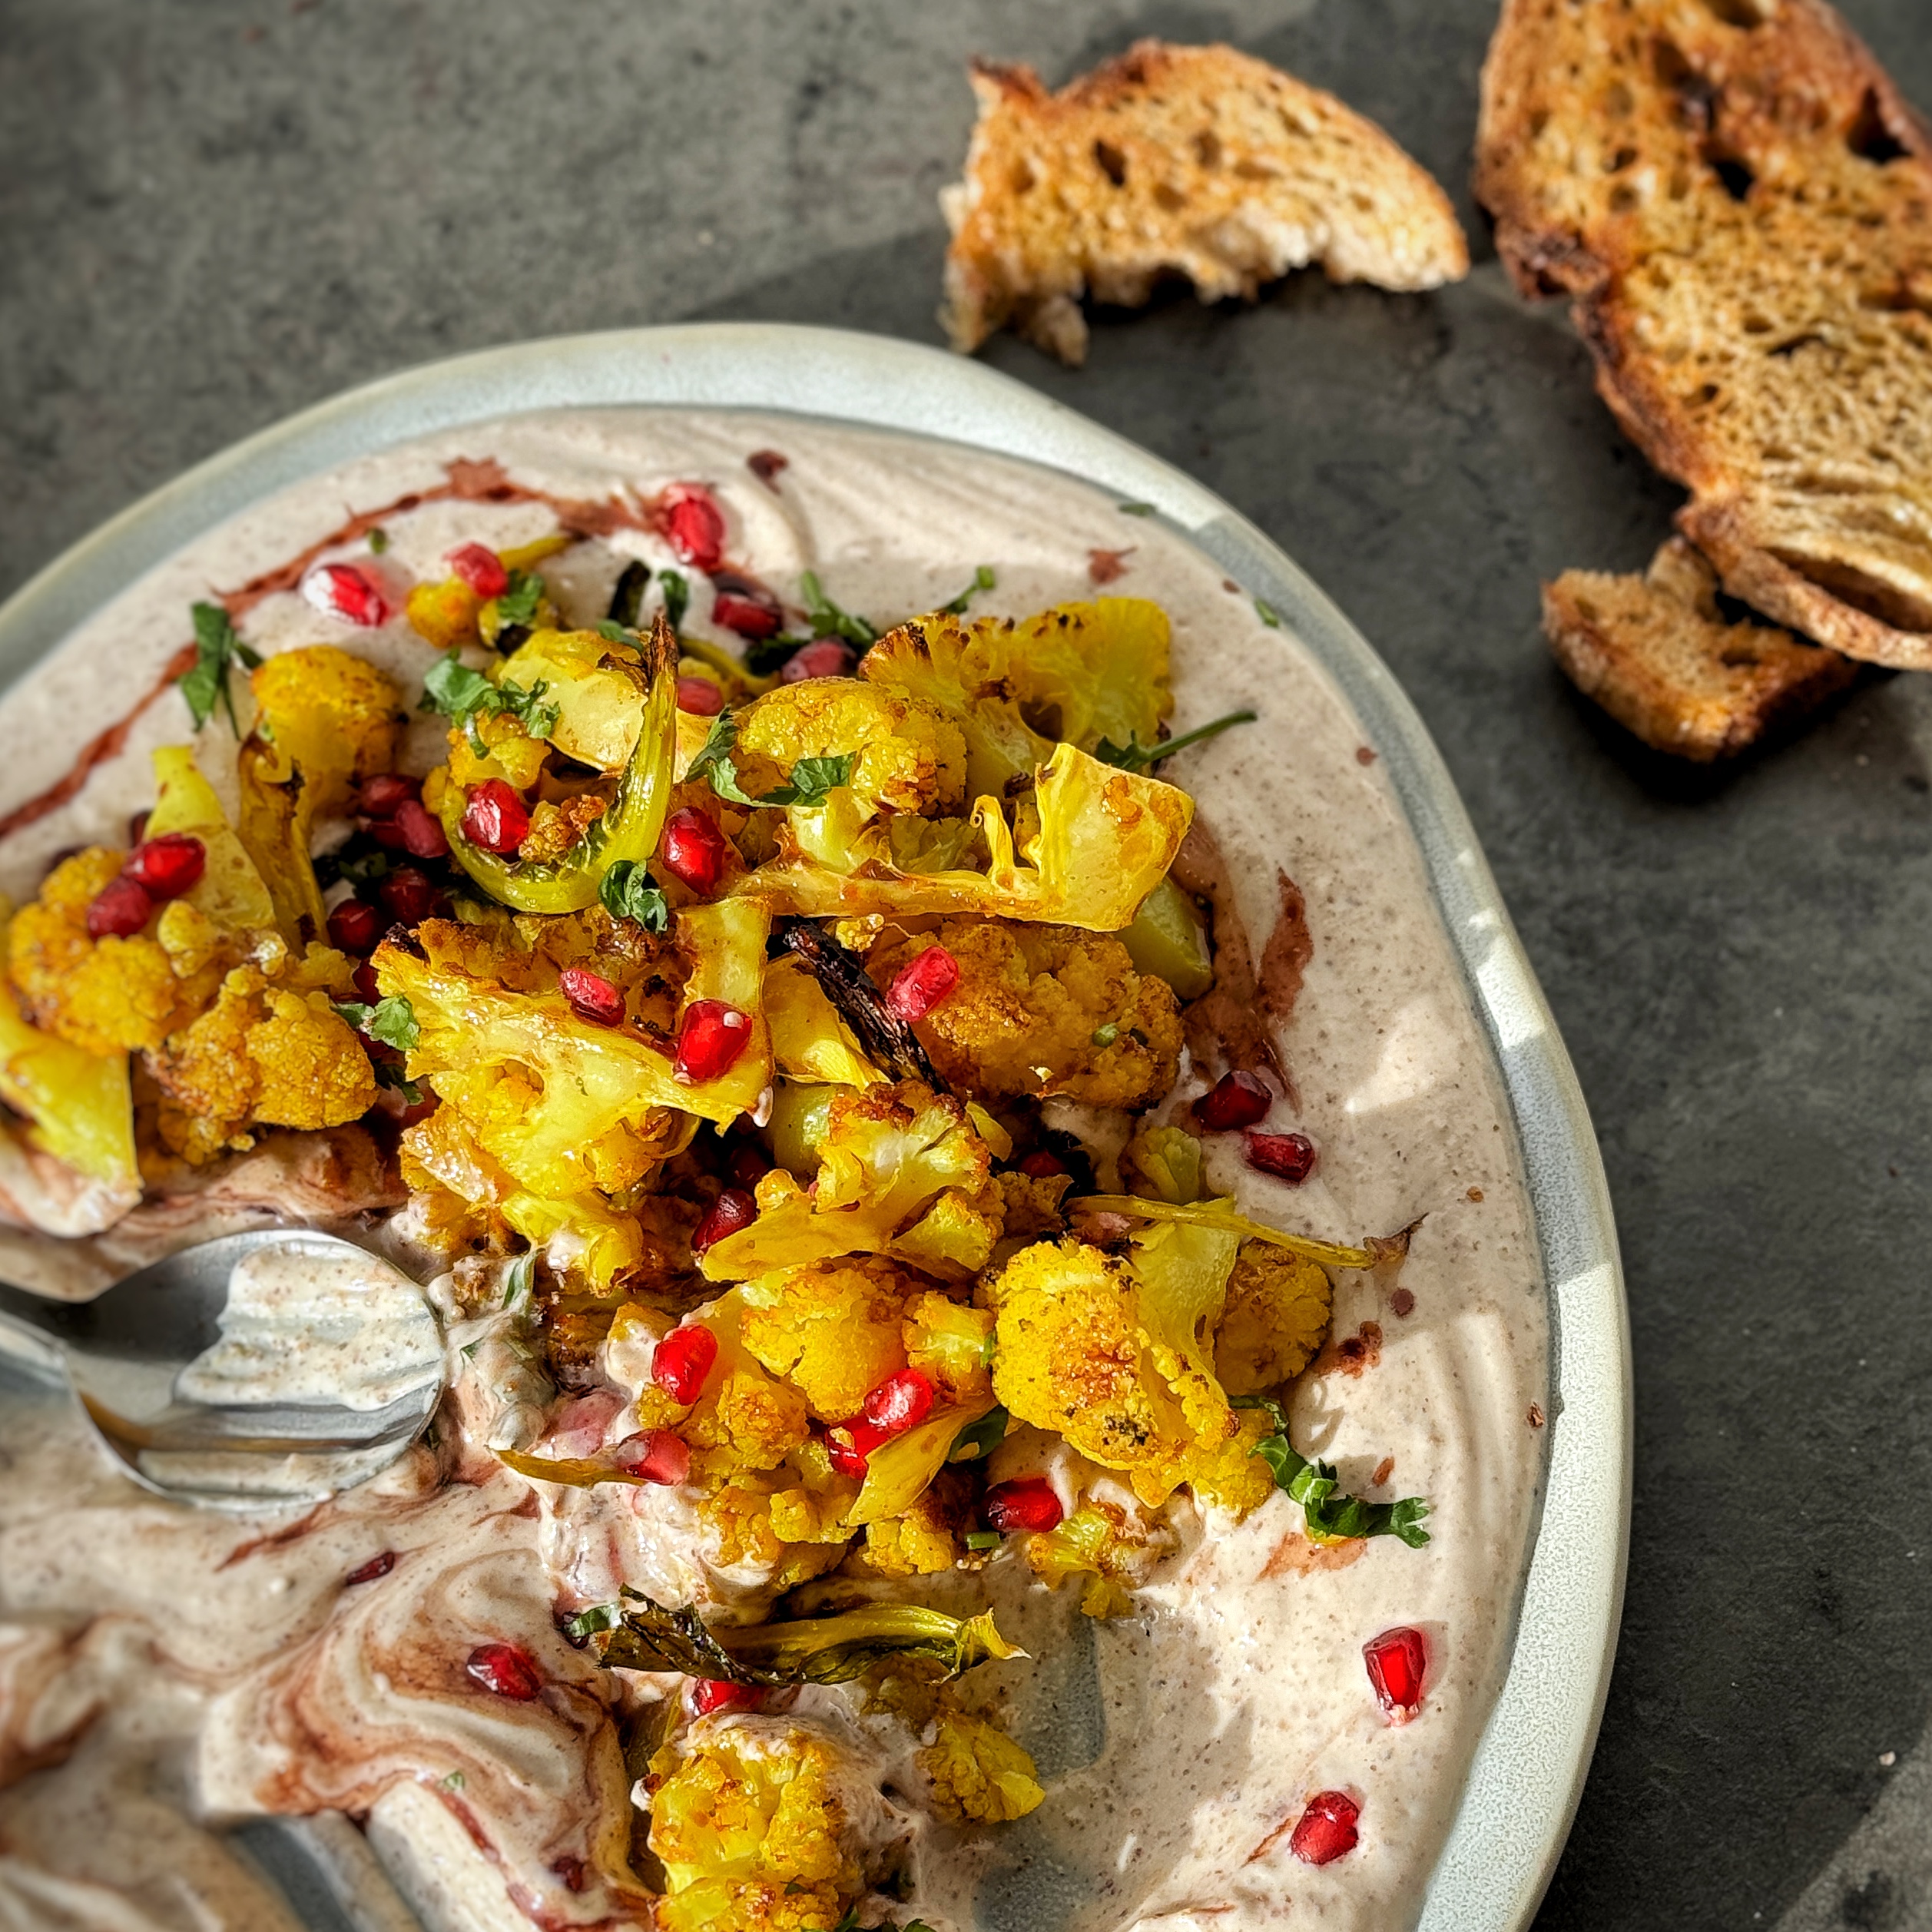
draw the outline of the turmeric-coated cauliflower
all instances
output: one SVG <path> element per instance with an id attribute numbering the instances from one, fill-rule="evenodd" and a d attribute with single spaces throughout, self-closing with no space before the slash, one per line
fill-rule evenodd
<path id="1" fill-rule="evenodd" d="M 958 985 L 916 1028 L 939 1073 L 951 1084 L 984 1096 L 1064 1096 L 1085 1104 L 1132 1110 L 1147 1107 L 1173 1087 L 1183 1038 L 1175 996 L 1162 980 L 1139 976 L 1118 939 L 1065 926 L 955 917 L 942 920 L 934 932 L 889 935 L 867 956 L 871 976 L 883 986 L 917 954 L 936 943 L 952 954 L 961 969 Z"/>
<path id="2" fill-rule="evenodd" d="M 743 787 L 754 797 L 784 781 L 802 758 L 852 755 L 849 790 L 863 806 L 911 814 L 930 814 L 957 807 L 965 796 L 966 748 L 959 725 L 922 699 L 847 678 L 817 678 L 775 686 L 739 713 L 736 751 Z"/>
<path id="3" fill-rule="evenodd" d="M 741 1330 L 746 1348 L 765 1367 L 801 1390 L 820 1420 L 840 1423 L 857 1413 L 868 1391 L 906 1365 L 901 1321 L 912 1283 L 891 1261 L 876 1256 L 851 1255 L 783 1270 L 747 1281 L 737 1292 L 743 1307 Z"/>
<path id="4" fill-rule="evenodd" d="M 1229 1395 L 1244 1395 L 1274 1387 L 1301 1373 L 1321 1347 L 1331 1318 L 1332 1288 L 1328 1278 L 1317 1264 L 1271 1244 L 1253 1241 L 1243 1247 L 1230 1277 L 1226 1301 L 1215 1332 L 1215 1364 L 1217 1377 Z"/>
<path id="5" fill-rule="evenodd" d="M 908 1305 L 901 1333 L 909 1364 L 928 1376 L 942 1404 L 953 1408 L 980 1407 L 990 1403 L 992 1395 L 989 1365 L 993 1353 L 994 1317 L 990 1311 L 958 1302 L 938 1291 L 919 1294 Z"/>
<path id="6" fill-rule="evenodd" d="M 944 1471 L 897 1515 L 873 1519 L 866 1525 L 865 1564 L 881 1575 L 894 1577 L 933 1574 L 953 1568 L 962 1553 L 959 1535 L 966 1526 L 970 1508 L 970 1489 L 956 1472 Z"/>
<path id="7" fill-rule="evenodd" d="M 865 1889 L 867 1875 L 862 1857 L 885 1807 L 847 1753 L 830 1738 L 790 1719 L 741 1717 L 701 1724 L 684 1742 L 668 1746 L 651 1761 L 653 1774 L 663 1778 L 651 1801 L 650 1847 L 663 1865 L 668 1888 L 657 1908 L 658 1932 L 829 1932 Z"/>
<path id="8" fill-rule="evenodd" d="M 940 1815 L 954 1821 L 1006 1822 L 1028 1814 L 1043 1802 L 1044 1794 L 1032 1756 L 986 1718 L 951 1708 L 943 1701 L 934 1718 L 933 1741 L 918 1752 L 918 1762 L 932 1781 L 933 1805 Z"/>
<path id="9" fill-rule="evenodd" d="M 1178 1546 L 1178 1539 L 1164 1521 L 1142 1519 L 1115 1503 L 1088 1496 L 1052 1530 L 1029 1536 L 1025 1551 L 1031 1569 L 1051 1587 L 1076 1576 L 1085 1577 L 1080 1606 L 1085 1615 L 1099 1619 L 1126 1614 L 1131 1607 L 1130 1591 L 1143 1582 L 1161 1557 Z"/>

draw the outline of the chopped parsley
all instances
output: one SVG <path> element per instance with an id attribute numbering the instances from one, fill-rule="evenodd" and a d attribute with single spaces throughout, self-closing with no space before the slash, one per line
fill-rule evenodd
<path id="1" fill-rule="evenodd" d="M 986 1456 L 1004 1437 L 1009 1420 L 1009 1412 L 1002 1407 L 996 1407 L 986 1416 L 962 1429 L 954 1440 L 946 1458 L 949 1463 L 974 1460 Z"/>
<path id="2" fill-rule="evenodd" d="M 511 570 L 509 586 L 495 601 L 500 628 L 513 625 L 530 627 L 535 624 L 547 590 L 543 578 L 535 572 Z"/>
<path id="3" fill-rule="evenodd" d="M 1095 1046 L 1104 1049 L 1112 1045 L 1119 1038 L 1121 1029 L 1117 1023 L 1108 1022 L 1094 1030 L 1090 1038 L 1090 1043 Z"/>
<path id="4" fill-rule="evenodd" d="M 372 528 L 368 532 L 366 540 L 371 553 L 379 555 L 386 552 L 389 546 L 389 539 L 386 530 L 380 525 Z"/>
<path id="5" fill-rule="evenodd" d="M 719 714 L 705 742 L 684 774 L 684 783 L 708 777 L 716 794 L 728 801 L 750 807 L 779 807 L 822 804 L 833 789 L 849 784 L 857 754 L 801 758 L 794 767 L 789 782 L 755 798 L 742 790 L 734 757 L 738 727 L 729 707 Z"/>
<path id="6" fill-rule="evenodd" d="M 688 581 L 679 572 L 668 568 L 659 571 L 658 578 L 662 589 L 665 618 L 674 634 L 681 631 L 691 595 Z"/>
<path id="7" fill-rule="evenodd" d="M 541 702 L 548 685 L 539 678 L 527 691 L 508 679 L 499 684 L 461 664 L 459 650 L 452 648 L 426 675 L 423 708 L 448 714 L 467 734 L 472 750 L 479 757 L 489 756 L 489 748 L 477 732 L 476 719 L 502 714 L 513 716 L 529 737 L 545 739 L 555 728 L 560 712 L 557 704 Z"/>
<path id="8" fill-rule="evenodd" d="M 1156 514 L 1157 506 L 1152 502 L 1127 502 L 1116 505 L 1119 513 L 1141 517 L 1149 516 Z"/>
<path id="9" fill-rule="evenodd" d="M 237 737 L 240 734 L 229 681 L 229 671 L 235 661 L 253 670 L 262 663 L 260 655 L 240 639 L 226 611 L 218 605 L 199 601 L 191 607 L 197 652 L 196 663 L 177 682 L 197 730 L 206 725 L 218 706 L 225 710 Z"/>
<path id="10" fill-rule="evenodd" d="M 992 590 L 996 587 L 996 575 L 992 566 L 983 565 L 978 567 L 973 581 L 956 598 L 938 608 L 944 613 L 958 615 L 964 615 L 973 596 L 979 592 Z"/>
<path id="11" fill-rule="evenodd" d="M 1129 771 L 1144 771 L 1184 748 L 1209 738 L 1234 725 L 1257 721 L 1258 714 L 1251 710 L 1243 710 L 1223 717 L 1177 737 L 1144 746 L 1135 737 L 1123 748 L 1103 738 L 1094 754 L 1100 762 Z"/>
<path id="12" fill-rule="evenodd" d="M 1281 627 L 1281 618 L 1273 606 L 1264 600 L 1258 598 L 1254 600 L 1254 608 L 1263 623 L 1269 628 L 1278 628 Z"/>
<path id="13" fill-rule="evenodd" d="M 667 931 L 670 920 L 670 906 L 663 891 L 652 883 L 644 865 L 625 859 L 613 863 L 605 873 L 598 888 L 600 902 L 613 918 L 631 920 L 656 935 Z"/>
<path id="14" fill-rule="evenodd" d="M 372 1005 L 359 1002 L 338 1002 L 335 1010 L 350 1026 L 373 1039 L 403 1052 L 413 1051 L 419 1044 L 420 1030 L 408 998 L 391 995 Z"/>
<path id="15" fill-rule="evenodd" d="M 880 632 L 867 618 L 846 611 L 826 595 L 815 573 L 808 570 L 801 574 L 800 585 L 812 637 L 837 637 L 853 645 L 861 656 L 877 641 Z"/>
<path id="16" fill-rule="evenodd" d="M 775 674 L 810 640 L 780 632 L 765 638 L 746 640 L 742 655 L 745 668 L 753 677 L 767 677 Z"/>
<path id="17" fill-rule="evenodd" d="M 1258 1441 L 1251 1452 L 1266 1461 L 1278 1486 L 1302 1507 L 1311 1537 L 1322 1542 L 1359 1539 L 1387 1534 L 1394 1536 L 1410 1548 L 1421 1548 L 1431 1540 L 1420 1519 L 1430 1513 L 1427 1500 L 1410 1496 L 1392 1503 L 1372 1503 L 1339 1493 L 1338 1476 L 1334 1466 L 1302 1456 L 1291 1445 L 1285 1415 L 1278 1403 L 1262 1395 L 1231 1397 L 1232 1407 L 1262 1409 L 1274 1423 L 1274 1432 Z"/>
<path id="18" fill-rule="evenodd" d="M 501 1306 L 507 1309 L 530 1295 L 533 1285 L 537 1256 L 535 1250 L 532 1248 L 515 1259 L 505 1272 L 505 1286 Z"/>

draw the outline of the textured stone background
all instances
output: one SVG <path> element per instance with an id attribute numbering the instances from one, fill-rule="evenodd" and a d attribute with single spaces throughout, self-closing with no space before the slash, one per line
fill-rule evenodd
<path id="1" fill-rule="evenodd" d="M 1433 299 L 1390 298 L 1295 277 L 1251 309 L 1204 312 L 1188 299 L 1099 324 L 1082 374 L 1002 341 L 989 360 L 1192 471 L 1281 540 L 1350 614 L 1405 682 L 1449 758 L 1575 1056 L 1601 1133 L 1624 1241 L 1639 1367 L 1635 1513 L 1626 1622 L 1607 1718 L 1578 1824 L 1539 1923 L 1545 1928 L 1932 1926 L 1932 1764 L 1920 1745 L 1932 1682 L 1923 1572 L 1932 1566 L 1932 1208 L 1928 1171 L 1932 703 L 1920 680 L 1874 681 L 1798 744 L 1737 770 L 1701 776 L 1645 755 L 1569 693 L 1536 635 L 1536 582 L 1567 565 L 1635 566 L 1663 532 L 1676 493 L 1645 472 L 1593 397 L 1586 356 L 1559 313 L 1532 313 L 1506 291 L 1466 189 L 1490 0 L 951 1 L 951 5 L 463 0 L 3 0 L 0 25 L 0 442 L 6 479 L 0 589 L 8 589 L 109 513 L 230 441 L 344 386 L 449 352 L 537 335 L 706 316 L 828 322 L 931 340 L 943 236 L 933 196 L 958 167 L 971 114 L 961 64 L 971 51 L 1030 58 L 1055 81 L 1142 33 L 1237 41 L 1377 116 L 1450 187 L 1480 263 L 1468 283 Z M 1921 105 L 1932 107 L 1929 0 L 1845 0 L 1847 12 Z"/>

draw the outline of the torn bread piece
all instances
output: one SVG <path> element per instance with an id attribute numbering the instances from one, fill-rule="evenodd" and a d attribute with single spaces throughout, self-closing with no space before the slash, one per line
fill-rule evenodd
<path id="1" fill-rule="evenodd" d="M 1719 608 L 1715 572 L 1682 538 L 1665 542 L 1642 576 L 1569 570 L 1543 589 L 1543 626 L 1559 663 L 1578 687 L 1639 738 L 1657 750 L 1703 763 L 1736 754 L 1778 726 L 1811 711 L 1855 681 L 1859 667 L 1840 653 L 1798 640 L 1784 629 L 1748 620 L 1730 621 Z"/>
<path id="2" fill-rule="evenodd" d="M 954 347 L 965 353 L 1008 324 L 1070 366 L 1083 361 L 1088 336 L 1080 297 L 1129 307 L 1145 303 L 1161 276 L 1186 275 L 1204 302 L 1255 295 L 1262 283 L 1317 260 L 1336 282 L 1364 280 L 1399 291 L 1432 289 L 1468 272 L 1466 244 L 1445 194 L 1432 177 L 1378 128 L 1331 96 L 1228 46 L 1178 47 L 1148 39 L 1053 94 L 1029 66 L 976 62 L 971 75 L 980 106 L 963 181 L 942 192 L 951 231 L 943 316 Z"/>
<path id="3" fill-rule="evenodd" d="M 1824 0 L 1620 0 L 1620 5 L 1507 0 L 1484 68 L 1476 187 L 1496 220 L 1498 251 L 1525 292 L 1572 294 L 1577 323 L 1596 355 L 1599 390 L 1650 460 L 1692 492 L 1678 526 L 1717 567 L 1728 591 L 1772 618 L 1847 654 L 1901 668 L 1932 668 L 1932 133 Z"/>

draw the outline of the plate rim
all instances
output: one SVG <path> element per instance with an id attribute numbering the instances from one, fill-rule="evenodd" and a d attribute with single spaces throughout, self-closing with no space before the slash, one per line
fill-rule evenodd
<path id="1" fill-rule="evenodd" d="M 1373 647 L 1285 551 L 1216 494 L 1125 438 L 984 364 L 897 338 L 791 323 L 711 322 L 621 330 L 515 343 L 418 365 L 316 404 L 217 452 L 118 512 L 35 573 L 0 607 L 0 690 L 9 685 L 94 611 L 205 532 L 293 483 L 396 444 L 491 418 L 540 410 L 641 406 L 761 410 L 930 437 L 1044 465 L 1145 505 L 1273 608 L 1340 685 L 1386 765 L 1503 1082 L 1521 1148 L 1550 1311 L 1550 1400 L 1541 1505 L 1506 1672 L 1418 1910 L 1421 1932 L 1519 1932 L 1534 1916 L 1568 1836 L 1589 1765 L 1615 1658 L 1629 1547 L 1633 1423 L 1632 1345 L 1615 1223 L 1599 1150 L 1575 1071 L 1444 761 L 1413 704 Z"/>

